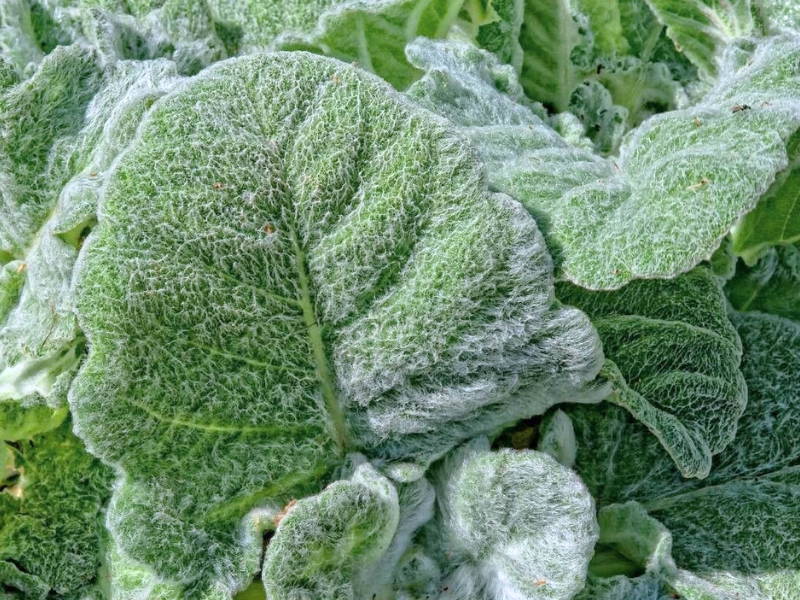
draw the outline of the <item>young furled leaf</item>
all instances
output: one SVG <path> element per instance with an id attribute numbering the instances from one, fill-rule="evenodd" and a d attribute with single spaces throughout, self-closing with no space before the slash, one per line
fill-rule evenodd
<path id="1" fill-rule="evenodd" d="M 316 492 L 348 451 L 359 451 L 385 464 L 413 462 L 424 467 L 464 440 L 564 401 L 597 402 L 607 390 L 590 386 L 603 360 L 599 342 L 585 315 L 555 303 L 548 255 L 531 215 L 508 197 L 487 192 L 479 161 L 443 121 L 416 107 L 372 75 L 334 60 L 303 53 L 277 53 L 232 59 L 207 70 L 158 102 L 147 115 L 128 151 L 117 160 L 102 193 L 98 224 L 81 252 L 75 278 L 77 313 L 91 350 L 69 393 L 77 430 L 92 451 L 125 474 L 109 510 L 109 526 L 122 552 L 171 580 L 210 579 L 234 588 L 251 576 L 242 558 L 251 552 L 233 533 L 245 512 L 268 501 L 284 502 Z"/>
<path id="2" fill-rule="evenodd" d="M 262 576 L 268 600 L 293 600 L 297 598 L 318 598 L 341 600 L 368 597 L 354 588 L 354 582 L 362 578 L 366 584 L 375 565 L 388 548 L 397 528 L 400 514 L 397 492 L 391 482 L 380 474 L 367 462 L 358 467 L 350 480 L 334 482 L 317 495 L 297 501 L 282 519 L 267 549 Z"/>
<path id="3" fill-rule="evenodd" d="M 583 587 L 587 568 L 598 533 L 593 500 L 576 474 L 542 452 L 503 450 L 491 453 L 486 438 L 478 438 L 456 450 L 435 467 L 431 476 L 437 491 L 438 512 L 434 526 L 428 533 L 435 545 L 433 550 L 445 573 L 440 600 L 499 600 L 516 597 L 522 600 L 570 599 Z"/>

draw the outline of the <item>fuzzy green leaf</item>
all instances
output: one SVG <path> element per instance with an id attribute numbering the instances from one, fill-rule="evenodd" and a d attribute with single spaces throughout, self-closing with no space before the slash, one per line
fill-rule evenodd
<path id="1" fill-rule="evenodd" d="M 657 565 L 660 579 L 684 596 L 728 600 L 733 598 L 790 599 L 800 594 L 800 481 L 797 464 L 800 453 L 800 325 L 780 317 L 761 313 L 735 313 L 732 318 L 743 343 L 742 369 L 749 389 L 748 405 L 740 421 L 735 441 L 715 458 L 715 467 L 703 481 L 685 481 L 641 425 L 636 424 L 618 408 L 610 407 L 592 411 L 566 409 L 573 419 L 578 446 L 576 468 L 600 504 L 601 540 L 641 568 Z M 639 509 L 621 503 L 637 501 L 652 518 L 649 526 Z"/>
<path id="2" fill-rule="evenodd" d="M 770 246 L 780 244 L 790 244 L 800 240 L 800 136 L 796 133 L 788 143 L 789 166 L 779 174 L 776 180 L 759 201 L 754 210 L 745 215 L 732 232 L 734 252 L 744 258 L 745 262 L 752 263 Z"/>
<path id="3" fill-rule="evenodd" d="M 427 465 L 463 440 L 563 401 L 598 401 L 606 390 L 584 389 L 600 369 L 600 344 L 585 315 L 555 303 L 547 252 L 530 214 L 506 196 L 488 193 L 478 160 L 442 121 L 417 108 L 375 77 L 341 62 L 304 53 L 276 53 L 234 59 L 207 70 L 155 105 L 105 183 L 98 224 L 81 253 L 75 277 L 78 318 L 91 346 L 89 355 L 72 387 L 70 399 L 78 430 L 93 452 L 126 473 L 110 509 L 109 524 L 123 552 L 167 578 L 184 581 L 201 576 L 226 582 L 249 576 L 240 558 L 252 551 L 234 539 L 237 523 L 251 507 L 313 493 L 348 451 L 361 451 L 374 459 Z"/>
<path id="4" fill-rule="evenodd" d="M 15 598 L 44 598 L 50 592 L 64 597 L 94 583 L 101 559 L 102 510 L 110 494 L 111 474 L 109 469 L 87 454 L 82 443 L 70 432 L 71 422 L 68 418 L 56 429 L 10 445 L 0 444 L 0 451 L 10 451 L 12 463 L 6 465 L 0 486 L 0 585 Z"/>
<path id="5" fill-rule="evenodd" d="M 479 438 L 452 452 L 431 474 L 437 491 L 439 539 L 436 555 L 445 568 L 440 600 L 468 600 L 514 598 L 529 600 L 570 599 L 583 587 L 587 568 L 598 533 L 593 500 L 578 477 L 547 454 L 534 451 L 510 451 L 488 452 L 488 440 Z"/>
<path id="6" fill-rule="evenodd" d="M 707 267 L 699 267 L 691 272 L 670 280 L 636 281 L 615 292 L 591 292 L 575 286 L 561 284 L 557 290 L 560 299 L 585 311 L 599 332 L 607 359 L 613 361 L 603 370 L 613 383 L 615 392 L 610 399 L 628 410 L 658 438 L 685 477 L 707 477 L 713 456 L 723 450 L 734 437 L 738 421 L 746 405 L 747 389 L 739 368 L 741 344 L 735 329 L 728 320 L 724 295 L 716 278 Z"/>
<path id="7" fill-rule="evenodd" d="M 532 212 L 543 231 L 562 277 L 589 289 L 615 289 L 636 278 L 670 278 L 710 258 L 732 225 L 753 208 L 779 172 L 787 166 L 786 142 L 800 125 L 800 78 L 797 72 L 800 38 L 790 35 L 758 41 L 746 41 L 730 47 L 717 85 L 696 107 L 655 115 L 632 132 L 623 143 L 619 158 L 606 160 L 568 145 L 531 114 L 524 120 L 517 115 L 526 108 L 516 105 L 511 117 L 474 108 L 473 97 L 481 97 L 480 106 L 518 103 L 484 80 L 480 93 L 473 90 L 468 66 L 458 65 L 444 77 L 427 77 L 408 92 L 417 101 L 462 126 L 486 164 L 491 187 L 517 198 Z M 527 121 L 530 127 L 518 127 L 518 123 Z"/>
<path id="8" fill-rule="evenodd" d="M 105 68 L 101 73 L 94 54 L 76 45 L 52 52 L 32 78 L 8 90 L 0 100 L 8 110 L 3 115 L 12 134 L 0 150 L 0 160 L 9 166 L 4 175 L 9 183 L 0 206 L 0 238 L 6 245 L 0 252 L 9 260 L 0 270 L 0 401 L 18 401 L 25 405 L 45 402 L 55 408 L 66 401 L 66 391 L 86 344 L 73 315 L 71 283 L 72 270 L 84 237 L 93 225 L 98 193 L 110 163 L 131 139 L 143 114 L 177 79 L 174 65 L 165 61 L 137 62 L 121 61 Z M 27 151 L 20 151 L 16 144 L 27 144 Z"/>
<path id="9" fill-rule="evenodd" d="M 736 274 L 726 285 L 726 293 L 733 307 L 741 311 L 757 311 L 775 314 L 800 323 L 800 245 L 795 244 L 771 249 L 753 266 L 749 267 L 741 262 L 737 266 Z"/>
<path id="10" fill-rule="evenodd" d="M 276 39 L 275 48 L 286 50 L 306 50 L 357 63 L 361 67 L 377 74 L 397 88 L 405 89 L 422 74 L 407 62 L 404 51 L 406 44 L 417 37 L 440 38 L 445 36 L 456 19 L 461 5 L 459 0 L 371 0 L 344 2 L 322 15 L 316 28 L 308 34 L 283 34 Z"/>
<path id="11" fill-rule="evenodd" d="M 366 463 L 358 467 L 350 480 L 334 482 L 318 495 L 299 500 L 282 519 L 267 549 L 262 576 L 268 600 L 290 600 L 303 597 L 341 600 L 366 597 L 355 590 L 353 584 L 361 573 L 367 582 L 371 570 L 389 546 L 397 528 L 400 514 L 397 492 L 391 482 Z"/>
<path id="12" fill-rule="evenodd" d="M 528 96 L 549 106 L 556 112 L 564 112 L 568 107 L 570 95 L 581 80 L 583 73 L 573 64 L 572 54 L 579 45 L 589 43 L 582 35 L 579 25 L 578 18 L 568 0 L 544 0 L 536 2 L 526 2 L 519 43 L 524 51 L 520 81 Z"/>
<path id="13" fill-rule="evenodd" d="M 687 56 L 698 68 L 701 75 L 714 79 L 720 71 L 723 60 L 722 55 L 728 44 L 737 38 L 749 36 L 759 33 L 751 11 L 751 0 L 647 0 L 648 4 L 662 24 L 666 25 L 666 33 L 674 42 L 677 48 Z"/>

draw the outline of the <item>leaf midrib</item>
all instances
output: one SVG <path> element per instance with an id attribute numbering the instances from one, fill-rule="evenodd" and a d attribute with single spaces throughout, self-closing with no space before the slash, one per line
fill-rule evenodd
<path id="1" fill-rule="evenodd" d="M 319 321 L 313 303 L 310 287 L 310 280 L 306 267 L 306 259 L 305 252 L 300 244 L 295 229 L 291 228 L 290 235 L 296 263 L 301 295 L 299 302 L 302 309 L 312 351 L 316 376 L 320 383 L 325 408 L 330 418 L 333 436 L 340 454 L 344 455 L 349 444 L 345 419 L 339 403 L 333 375 L 329 365 L 323 341 Z"/>

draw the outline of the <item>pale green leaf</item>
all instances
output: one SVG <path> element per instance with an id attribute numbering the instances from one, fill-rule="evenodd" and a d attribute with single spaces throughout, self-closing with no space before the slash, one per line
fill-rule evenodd
<path id="1" fill-rule="evenodd" d="M 292 600 L 298 598 L 320 598 L 340 600 L 368 597 L 354 587 L 354 580 L 362 579 L 367 583 L 374 565 L 388 548 L 397 528 L 400 514 L 397 492 L 391 482 L 380 474 L 367 462 L 357 468 L 351 479 L 334 482 L 317 495 L 300 500 L 289 507 L 267 549 L 262 576 L 268 600 Z"/>
<path id="2" fill-rule="evenodd" d="M 565 401 L 595 402 L 606 392 L 590 386 L 603 360 L 598 340 L 585 315 L 555 302 L 549 256 L 531 215 L 507 196 L 487 192 L 480 161 L 443 121 L 416 107 L 375 77 L 341 62 L 304 53 L 272 53 L 239 58 L 211 67 L 154 105 L 104 184 L 98 223 L 81 252 L 75 278 L 77 314 L 91 351 L 71 389 L 70 402 L 79 432 L 93 452 L 125 473 L 109 512 L 109 524 L 122 552 L 170 580 L 189 581 L 200 576 L 229 584 L 250 576 L 241 559 L 253 550 L 232 535 L 244 513 L 269 501 L 283 502 L 315 492 L 349 451 L 361 451 L 375 461 L 428 464 L 462 441 Z"/>
<path id="3" fill-rule="evenodd" d="M 405 45 L 417 37 L 443 38 L 457 18 L 461 5 L 460 0 L 352 0 L 337 5 L 329 11 L 322 14 L 315 29 L 311 32 L 294 34 L 289 30 L 276 39 L 274 47 L 284 50 L 305 50 L 327 55 L 349 62 L 354 62 L 363 68 L 379 75 L 398 89 L 405 89 L 422 74 L 409 64 L 405 56 Z"/>
<path id="4" fill-rule="evenodd" d="M 794 2 L 788 2 L 784 0 L 751 0 L 756 14 L 765 24 L 768 30 L 773 33 L 782 29 L 791 29 L 796 30 L 800 29 L 800 5 Z"/>
<path id="5" fill-rule="evenodd" d="M 576 88 L 570 98 L 569 111 L 576 115 L 583 125 L 587 135 L 593 142 L 595 152 L 605 156 L 616 152 L 628 127 L 628 109 L 614 104 L 611 94 L 600 82 L 587 80 Z"/>
<path id="6" fill-rule="evenodd" d="M 491 187 L 521 201 L 532 212 L 544 233 L 561 277 L 589 289 L 615 289 L 636 278 L 670 278 L 710 258 L 736 220 L 753 208 L 779 172 L 787 166 L 786 142 L 800 125 L 800 78 L 797 73 L 800 39 L 789 35 L 758 41 L 745 41 L 729 48 L 719 82 L 701 103 L 691 108 L 655 115 L 632 132 L 623 143 L 619 158 L 605 160 L 568 145 L 531 114 L 524 120 L 518 116 L 526 107 L 516 105 L 513 120 L 474 107 L 473 98 L 480 95 L 483 107 L 495 102 L 515 105 L 513 96 L 504 99 L 502 91 L 485 84 L 479 92 L 463 93 L 474 86 L 466 68 L 460 65 L 446 77 L 427 77 L 408 92 L 420 103 L 454 121 L 472 141 L 486 164 Z M 517 126 L 526 120 L 530 127 Z"/>
<path id="7" fill-rule="evenodd" d="M 593 33 L 595 46 L 601 54 L 610 56 L 627 54 L 629 50 L 629 45 L 624 33 L 621 15 L 620 2 L 616 0 L 576 0 L 576 5 L 579 10 L 588 17 L 590 26 Z"/>
<path id="8" fill-rule="evenodd" d="M 796 133 L 788 142 L 789 166 L 778 175 L 776 180 L 759 201 L 754 210 L 746 214 L 733 230 L 733 250 L 747 262 L 752 264 L 768 247 L 779 244 L 790 244 L 800 240 L 800 136 Z"/>
<path id="9" fill-rule="evenodd" d="M 35 435 L 47 432 L 58 427 L 67 418 L 68 410 L 66 406 L 55 408 L 41 404 L 23 408 L 18 402 L 0 402 L 0 440 L 11 441 L 29 440 Z"/>
<path id="10" fill-rule="evenodd" d="M 376 600 L 394 600 L 401 590 L 416 587 L 417 582 L 410 571 L 425 570 L 419 566 L 412 564 L 414 552 L 412 546 L 415 533 L 433 517 L 435 497 L 433 486 L 424 477 L 412 482 L 394 484 L 397 491 L 399 506 L 399 517 L 397 526 L 390 544 L 378 561 L 366 569 L 361 569 L 354 581 L 358 596 Z M 430 582 L 431 578 L 425 577 L 423 581 Z M 438 584 L 438 575 L 432 581 Z"/>
<path id="11" fill-rule="evenodd" d="M 477 438 L 446 457 L 431 473 L 437 492 L 439 537 L 435 552 L 445 571 L 440 600 L 468 600 L 516 598 L 528 600 L 570 599 L 583 587 L 587 568 L 598 533 L 593 500 L 576 474 L 558 463 L 550 455 L 532 450 L 522 451 L 502 450 L 490 453 L 487 439 Z"/>
<path id="12" fill-rule="evenodd" d="M 532 99 L 543 103 L 559 113 L 567 110 L 571 93 L 583 78 L 584 72 L 576 67 L 572 60 L 572 55 L 580 45 L 591 45 L 591 41 L 583 37 L 580 25 L 586 29 L 588 25 L 584 16 L 576 13 L 568 0 L 543 0 L 535 2 L 526 2 L 520 37 L 520 44 L 523 50 L 523 58 L 520 81 L 528 96 Z M 579 24 L 580 18 L 585 21 Z"/>

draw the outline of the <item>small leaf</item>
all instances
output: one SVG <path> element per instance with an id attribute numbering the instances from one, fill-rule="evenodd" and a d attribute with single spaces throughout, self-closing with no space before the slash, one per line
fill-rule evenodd
<path id="1" fill-rule="evenodd" d="M 446 457 L 431 474 L 437 490 L 439 530 L 437 553 L 446 573 L 440 598 L 450 600 L 519 598 L 524 599 L 570 599 L 583 587 L 587 568 L 598 533 L 593 500 L 575 473 L 562 466 L 547 454 L 531 450 L 488 452 L 488 440 L 477 438 Z"/>
<path id="2" fill-rule="evenodd" d="M 723 51 L 730 42 L 737 38 L 750 36 L 759 33 L 752 16 L 750 0 L 695 0 L 688 2 L 681 0 L 647 0 L 648 4 L 663 25 L 667 25 L 666 33 L 674 42 L 677 48 L 687 56 L 698 68 L 702 76 L 715 78 L 721 68 Z"/>
<path id="3" fill-rule="evenodd" d="M 302 597 L 339 599 L 354 598 L 353 582 L 360 574 L 366 579 L 376 563 L 388 548 L 397 528 L 400 514 L 397 492 L 389 480 L 383 477 L 368 463 L 363 463 L 349 480 L 334 482 L 317 495 L 299 500 L 282 520 L 268 546 L 262 576 L 268 600 L 289 600 Z"/>

